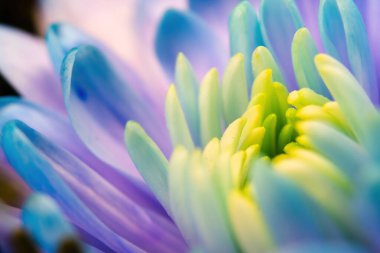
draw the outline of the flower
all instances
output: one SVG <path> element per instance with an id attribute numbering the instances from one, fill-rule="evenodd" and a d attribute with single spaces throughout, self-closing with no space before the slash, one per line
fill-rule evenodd
<path id="1" fill-rule="evenodd" d="M 105 252 L 147 251 L 152 252 L 182 252 L 190 249 L 212 252 L 256 252 L 277 251 L 281 252 L 340 251 L 362 252 L 379 250 L 378 182 L 376 137 L 379 117 L 376 107 L 378 100 L 378 88 L 370 45 L 376 42 L 376 33 L 372 28 L 373 18 L 363 21 L 355 4 L 350 0 L 324 0 L 320 2 L 319 19 L 322 43 L 326 52 L 341 61 L 344 65 L 324 54 L 318 54 L 321 43 L 315 29 L 317 2 L 297 2 L 312 33 L 302 27 L 301 16 L 294 1 L 262 0 L 259 18 L 249 2 L 243 1 L 234 8 L 229 20 L 230 50 L 233 56 L 227 65 L 226 34 L 222 25 L 233 4 L 221 1 L 211 7 L 222 11 L 216 16 L 203 1 L 190 1 L 190 7 L 198 14 L 167 10 L 158 26 L 155 44 L 157 57 L 169 77 L 175 80 L 175 85 L 169 88 L 164 106 L 165 80 L 157 69 L 157 61 L 152 56 L 153 50 L 151 29 L 143 30 L 141 45 L 145 50 L 118 51 L 116 46 L 108 47 L 70 25 L 54 24 L 47 30 L 46 41 L 55 71 L 60 73 L 63 102 L 52 70 L 41 42 L 4 27 L 0 35 L 11 49 L 16 47 L 23 58 L 3 58 L 0 67 L 8 78 L 30 99 L 54 109 L 47 109 L 24 100 L 5 98 L 0 101 L 1 144 L 5 157 L 2 161 L 4 167 L 11 166 L 33 191 L 43 192 L 55 200 L 86 244 Z M 77 237 L 51 199 L 38 195 L 30 198 L 23 207 L 23 225 L 43 250 L 51 251 L 67 235 Z M 46 205 L 57 222 L 57 226 L 52 228 L 42 226 L 45 216 L 39 205 Z M 35 55 L 37 71 L 31 71 L 23 59 Z M 376 4 L 371 1 L 359 7 L 370 16 Z M 197 79 L 212 67 L 217 67 L 206 74 L 199 89 Z M 110 8 L 117 18 L 126 9 Z M 124 125 L 127 121 L 125 140 L 129 155 L 125 151 L 123 140 Z M 227 66 L 219 88 L 218 74 Z M 365 30 L 366 21 L 372 38 L 369 42 Z M 125 59 L 137 59 L 135 64 L 127 66 Z M 45 9 L 55 5 L 46 0 Z M 151 5 L 137 5 L 148 10 Z M 40 87 L 31 89 L 31 82 Z M 143 54 L 141 62 L 136 52 Z M 206 24 L 199 16 L 207 18 Z M 142 181 L 142 177 L 152 191 Z"/>

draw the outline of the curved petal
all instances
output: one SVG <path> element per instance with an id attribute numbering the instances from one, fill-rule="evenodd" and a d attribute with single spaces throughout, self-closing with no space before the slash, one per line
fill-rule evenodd
<path id="1" fill-rule="evenodd" d="M 262 0 L 260 9 L 262 30 L 266 45 L 270 48 L 282 69 L 285 76 L 287 86 L 291 90 L 297 88 L 292 64 L 290 64 L 291 58 L 291 47 L 293 38 L 296 31 L 303 26 L 303 22 L 299 12 L 297 6 L 293 0 L 288 1 L 284 0 Z"/>
<path id="2" fill-rule="evenodd" d="M 43 192 L 55 198 L 72 222 L 97 238 L 101 238 L 109 247 L 118 252 L 140 251 L 135 247 L 145 250 L 157 249 L 163 252 L 175 252 L 179 249 L 184 249 L 184 244 L 176 229 L 170 221 L 141 208 L 94 172 L 88 167 L 69 153 L 51 143 L 38 133 L 24 124 L 16 121 L 8 123 L 3 129 L 2 145 L 9 161 L 22 177 L 34 190 Z"/>
<path id="3" fill-rule="evenodd" d="M 90 152 L 83 144 L 77 136 L 67 119 L 55 113 L 39 107 L 28 102 L 15 98 L 0 98 L 0 129 L 8 122 L 14 120 L 20 120 L 41 133 L 54 143 L 67 150 L 83 161 L 96 171 L 100 175 L 112 184 L 127 196 L 137 202 L 142 206 L 164 216 L 165 212 L 160 205 L 155 199 L 145 185 L 131 178 L 127 175 L 103 163 Z"/>
<path id="4" fill-rule="evenodd" d="M 167 81 L 165 76 L 162 72 L 158 61 L 155 56 L 154 47 L 154 36 L 158 23 L 166 9 L 171 8 L 185 9 L 186 5 L 186 0 L 163 0 L 159 1 L 147 0 L 99 0 L 95 1 L 89 0 L 40 0 L 42 34 L 44 33 L 52 23 L 61 22 L 72 24 L 89 34 L 104 44 L 124 60 L 129 63 L 135 72 L 142 76 L 144 81 L 154 87 L 158 83 L 161 85 L 167 85 Z M 84 11 L 90 7 L 92 11 Z"/>
<path id="5" fill-rule="evenodd" d="M 213 67 L 217 67 L 221 71 L 224 65 L 227 61 L 228 56 L 227 51 L 219 42 L 217 37 L 206 23 L 192 13 L 178 11 L 173 9 L 167 11 L 163 17 L 157 31 L 155 42 L 156 53 L 166 73 L 173 79 L 177 55 L 181 52 L 185 54 L 193 66 L 198 78 L 199 79 Z"/>
<path id="6" fill-rule="evenodd" d="M 0 71 L 21 95 L 30 100 L 64 113 L 64 108 L 61 89 L 58 78 L 54 74 L 53 68 L 50 63 L 46 48 L 42 40 L 15 29 L 0 25 L 0 39 L 1 43 L 0 52 Z"/>
<path id="7" fill-rule="evenodd" d="M 64 92 L 64 98 L 67 110 L 75 129 L 81 139 L 89 149 L 101 159 L 115 167 L 125 171 L 135 176 L 139 176 L 124 147 L 123 140 L 124 125 L 129 120 L 134 120 L 141 124 L 162 150 L 169 151 L 169 145 L 165 126 L 163 116 L 160 112 L 161 108 L 156 108 L 150 101 L 143 97 L 139 96 L 136 91 L 132 89 L 130 85 L 118 76 L 101 53 L 95 48 L 88 46 L 82 46 L 71 51 L 67 56 L 64 61 L 62 72 L 62 80 Z"/>
<path id="8" fill-rule="evenodd" d="M 54 201 L 54 200 L 47 196 L 37 193 L 33 193 L 27 200 L 22 208 L 21 217 L 23 227 L 26 228 L 43 250 L 50 253 L 56 252 L 59 245 L 64 239 L 69 237 L 75 238 L 76 235 L 72 226 L 67 221 L 60 209 Z"/>

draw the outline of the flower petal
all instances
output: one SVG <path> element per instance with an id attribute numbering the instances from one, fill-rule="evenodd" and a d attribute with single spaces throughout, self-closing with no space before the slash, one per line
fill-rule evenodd
<path id="1" fill-rule="evenodd" d="M 1 43 L 0 52 L 1 56 L 0 61 L 0 71 L 4 76 L 22 96 L 35 102 L 52 108 L 60 112 L 64 112 L 64 107 L 61 88 L 58 78 L 54 74 L 44 43 L 41 39 L 36 38 L 23 32 L 1 25 L 0 28 L 0 39 Z"/>
<path id="2" fill-rule="evenodd" d="M 49 197 L 42 194 L 34 193 L 26 201 L 22 209 L 21 217 L 23 225 L 33 237 L 44 251 L 52 253 L 57 251 L 58 246 L 65 238 L 75 238 L 76 236 L 73 227 L 69 224 L 61 211 L 55 202 Z"/>
<path id="3" fill-rule="evenodd" d="M 222 71 L 223 65 L 227 60 L 227 55 L 222 45 L 218 41 L 217 37 L 206 23 L 192 13 L 181 12 L 176 10 L 168 10 L 163 17 L 158 28 L 155 41 L 155 45 L 156 53 L 164 69 L 170 78 L 172 78 L 174 74 L 175 65 L 177 54 L 181 52 L 185 54 L 193 65 L 198 78 L 199 80 L 211 67 L 216 67 Z"/>
<path id="4" fill-rule="evenodd" d="M 127 196 L 139 203 L 144 207 L 160 214 L 165 214 L 165 212 L 144 184 L 135 180 L 116 169 L 105 164 L 92 154 L 82 143 L 66 119 L 55 113 L 22 100 L 15 98 L 0 98 L 0 129 L 8 122 L 14 120 L 20 120 L 41 133 L 54 143 L 62 147 L 70 152 L 80 159 L 92 168 L 105 179 L 111 183 Z"/>
<path id="5" fill-rule="evenodd" d="M 284 248 L 277 251 L 274 252 L 276 253 L 368 253 L 370 252 L 361 247 L 357 245 L 352 245 L 341 243 L 330 243 L 326 242 L 328 243 L 307 243 L 297 244 L 296 246 L 292 246 L 284 247 Z"/>
<path id="6" fill-rule="evenodd" d="M 249 91 L 253 82 L 253 76 L 251 62 L 251 57 L 253 52 L 255 48 L 264 44 L 261 32 L 260 24 L 255 11 L 252 6 L 248 1 L 244 1 L 237 5 L 231 14 L 229 21 L 229 25 L 230 45 L 231 55 L 234 55 L 238 53 L 243 53 L 245 60 L 245 69 L 247 78 L 248 86 Z"/>
<path id="7" fill-rule="evenodd" d="M 291 46 L 294 34 L 298 29 L 302 27 L 302 19 L 294 1 L 276 0 L 262 0 L 260 11 L 262 23 L 261 22 L 265 44 L 270 48 L 284 73 L 286 79 L 286 83 L 290 90 L 297 88 L 292 65 L 288 63 L 291 58 Z"/>
<path id="8" fill-rule="evenodd" d="M 109 247 L 118 252 L 123 252 L 127 250 L 137 250 L 131 243 L 142 249 L 149 250 L 156 248 L 166 252 L 176 252 L 175 249 L 182 249 L 184 245 L 172 223 L 164 217 L 156 215 L 141 207 L 126 197 L 84 164 L 67 152 L 54 145 L 30 128 L 20 122 L 10 122 L 3 129 L 2 145 L 9 161 L 28 184 L 35 190 L 43 192 L 54 197 L 74 224 L 106 243 Z M 21 159 L 19 154 L 24 154 Z M 121 238 L 126 238 L 128 242 Z"/>
<path id="9" fill-rule="evenodd" d="M 155 107 L 138 94 L 129 84 L 129 80 L 126 81 L 119 77 L 108 63 L 105 57 L 95 48 L 88 46 L 82 46 L 70 51 L 66 58 L 63 65 L 62 76 L 65 104 L 72 123 L 79 136 L 89 149 L 101 159 L 115 167 L 137 176 L 137 172 L 134 167 L 124 147 L 123 139 L 124 127 L 125 123 L 129 120 L 135 120 L 142 125 L 163 151 L 169 150 L 166 136 L 166 131 L 163 118 Z"/>
<path id="10" fill-rule="evenodd" d="M 365 25 L 358 9 L 352 0 L 322 0 L 319 15 L 320 25 L 320 29 L 324 46 L 327 52 L 328 53 L 342 62 L 351 70 L 356 78 L 366 91 L 371 98 L 373 102 L 378 103 L 379 97 L 379 91 L 377 86 L 377 82 L 366 30 Z"/>

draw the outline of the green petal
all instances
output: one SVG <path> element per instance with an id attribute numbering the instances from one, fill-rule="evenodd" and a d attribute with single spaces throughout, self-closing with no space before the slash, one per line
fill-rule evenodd
<path id="1" fill-rule="evenodd" d="M 168 186 L 168 171 L 169 163 L 154 141 L 150 138 L 139 124 L 130 120 L 126 125 L 125 134 L 125 141 L 130 157 L 144 179 L 158 199 L 168 211 L 169 209 Z"/>
<path id="2" fill-rule="evenodd" d="M 221 126 L 222 122 L 220 107 L 221 103 L 220 99 L 218 73 L 216 69 L 211 69 L 207 74 L 203 80 L 200 91 L 199 100 L 200 116 L 201 136 L 203 147 L 212 139 L 216 137 L 216 138 L 220 138 L 222 134 Z"/>
<path id="3" fill-rule="evenodd" d="M 182 145 L 189 149 L 193 149 L 194 145 L 192 139 L 185 117 L 181 106 L 177 96 L 175 87 L 172 85 L 169 89 L 167 93 L 166 100 L 166 120 L 170 135 L 172 143 L 174 147 Z"/>
<path id="4" fill-rule="evenodd" d="M 244 67 L 244 57 L 240 52 L 230 59 L 223 78 L 222 92 L 223 106 L 223 110 L 225 121 L 229 124 L 242 115 L 246 109 L 248 104 L 247 82 Z"/>
<path id="5" fill-rule="evenodd" d="M 309 31 L 305 28 L 300 28 L 296 33 L 293 40 L 292 47 L 292 57 L 294 69 L 296 77 L 299 87 L 304 88 L 309 88 L 318 93 L 325 96 L 329 96 L 329 93 L 318 73 L 314 61 L 314 57 L 319 53 Z"/>
<path id="6" fill-rule="evenodd" d="M 250 59 L 252 53 L 256 47 L 264 44 L 261 32 L 260 24 L 255 11 L 251 4 L 247 1 L 243 1 L 239 4 L 238 4 L 232 12 L 229 21 L 229 31 L 230 41 L 231 55 L 234 55 L 238 53 L 242 53 L 245 58 L 245 69 L 248 82 L 248 90 L 251 86 L 253 81 L 253 76 L 251 64 Z"/>
<path id="7" fill-rule="evenodd" d="M 199 86 L 197 81 L 193 70 L 191 65 L 187 59 L 184 54 L 180 53 L 177 58 L 175 73 L 175 82 L 176 88 L 181 105 L 187 121 L 188 126 L 194 141 L 198 145 L 200 145 L 200 136 L 199 121 L 198 98 L 198 94 Z"/>
<path id="8" fill-rule="evenodd" d="M 252 68 L 253 72 L 256 77 L 263 71 L 267 69 L 271 69 L 273 73 L 273 80 L 284 84 L 284 80 L 280 70 L 275 60 L 270 52 L 266 47 L 260 46 L 255 49 L 255 50 L 252 55 Z"/>
<path id="9" fill-rule="evenodd" d="M 360 141 L 364 140 L 366 133 L 366 122 L 369 116 L 376 114 L 376 110 L 366 93 L 351 73 L 343 65 L 333 58 L 327 55 L 322 54 L 315 56 L 315 62 L 318 70 L 322 78 L 326 84 L 332 95 L 338 103 L 344 115 L 347 119 L 356 135 Z"/>

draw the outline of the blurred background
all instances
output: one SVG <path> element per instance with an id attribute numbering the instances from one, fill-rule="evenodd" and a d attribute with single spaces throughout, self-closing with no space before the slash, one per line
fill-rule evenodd
<path id="1" fill-rule="evenodd" d="M 35 8 L 37 0 L 16 0 L 12 1 L 6 0 L 0 0 L 0 24 L 9 25 L 21 29 L 30 33 L 35 33 L 36 31 L 34 20 Z M 9 84 L 3 77 L 0 72 L 0 96 L 9 95 L 17 95 L 17 93 Z"/>

